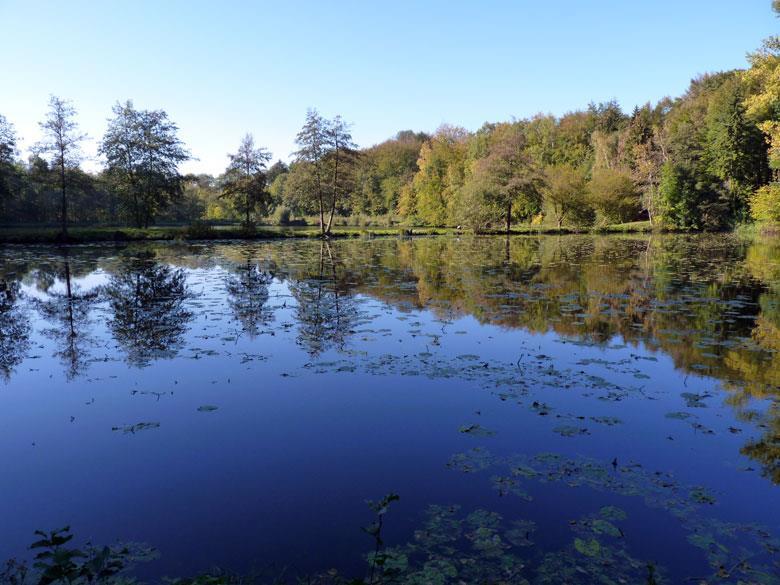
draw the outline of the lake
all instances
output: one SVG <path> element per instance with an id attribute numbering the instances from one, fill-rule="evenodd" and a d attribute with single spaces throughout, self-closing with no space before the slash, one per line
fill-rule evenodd
<path id="1" fill-rule="evenodd" d="M 6 246 L 0 252 L 0 558 L 29 558 L 33 532 L 70 526 L 77 543 L 143 543 L 157 551 L 133 570 L 144 579 L 189 575 L 215 567 L 287 577 L 329 571 L 362 578 L 370 570 L 375 514 L 365 501 L 398 494 L 382 517 L 383 569 L 403 583 L 780 583 L 780 242 L 713 235 L 486 237 L 75 246 L 69 248 Z"/>

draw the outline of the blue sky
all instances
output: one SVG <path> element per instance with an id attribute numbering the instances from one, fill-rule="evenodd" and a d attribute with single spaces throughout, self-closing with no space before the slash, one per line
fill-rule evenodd
<path id="1" fill-rule="evenodd" d="M 186 164 L 184 171 L 220 173 L 245 132 L 250 132 L 278 158 L 287 159 L 294 148 L 294 138 L 308 107 L 316 107 L 326 116 L 340 114 L 352 124 L 354 139 L 363 146 L 379 142 L 404 128 L 431 131 L 444 122 L 476 129 L 484 122 L 526 117 L 538 112 L 559 114 L 616 97 L 627 111 L 640 103 L 683 92 L 692 77 L 705 72 L 744 67 L 746 53 L 758 47 L 763 38 L 778 31 L 768 0 L 648 0 L 386 1 L 142 1 L 56 1 L 0 0 L 0 28 L 4 45 L 0 55 L 0 112 L 13 122 L 22 138 L 23 155 L 38 137 L 38 125 L 51 92 L 74 101 L 82 128 L 94 139 L 84 149 L 91 156 L 115 101 L 131 98 L 139 108 L 164 108 L 178 125 L 184 140 L 198 160 Z"/>

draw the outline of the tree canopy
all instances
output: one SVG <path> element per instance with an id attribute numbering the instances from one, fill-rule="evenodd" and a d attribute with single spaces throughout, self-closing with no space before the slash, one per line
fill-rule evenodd
<path id="1" fill-rule="evenodd" d="M 329 235 L 335 222 L 380 220 L 386 225 L 460 226 L 476 230 L 508 231 L 516 222 L 543 223 L 562 229 L 647 220 L 655 227 L 678 229 L 723 229 L 748 220 L 775 221 L 780 189 L 780 37 L 772 36 L 747 57 L 747 69 L 698 75 L 681 96 L 635 106 L 629 114 L 615 100 L 591 104 L 559 116 L 544 114 L 502 122 L 488 122 L 475 131 L 444 124 L 431 134 L 405 130 L 380 143 L 359 149 L 353 141 L 350 126 L 339 116 L 328 119 L 312 108 L 307 113 L 289 163 L 280 160 L 268 168 L 272 153 L 255 145 L 251 134 L 246 135 L 220 176 L 180 174 L 180 165 L 191 157 L 165 110 L 140 110 L 130 100 L 115 105 L 98 149 L 103 167 L 98 173 L 82 170 L 76 111 L 68 101 L 52 97 L 43 125 L 44 139 L 26 160 L 21 160 L 14 125 L 0 113 L 0 222 L 5 223 L 58 223 L 65 233 L 69 221 L 91 224 L 131 224 L 145 228 L 155 222 L 236 222 L 317 223 L 323 237 Z"/>
<path id="2" fill-rule="evenodd" d="M 112 110 L 114 117 L 110 120 L 99 150 L 107 160 L 106 178 L 122 199 L 124 205 L 136 226 L 147 227 L 154 221 L 155 216 L 179 198 L 182 192 L 182 177 L 178 169 L 179 164 L 189 159 L 190 155 L 178 137 L 178 127 L 170 120 L 164 110 L 137 110 L 129 100 L 123 104 L 117 103 Z"/>
<path id="3" fill-rule="evenodd" d="M 270 195 L 267 189 L 266 164 L 272 157 L 266 148 L 256 148 L 252 134 L 247 134 L 243 139 L 236 154 L 229 154 L 229 165 L 225 172 L 222 190 L 222 195 L 232 200 L 236 207 L 244 217 L 244 223 L 246 228 L 254 227 L 253 214 L 259 210 L 262 215 L 267 215 L 270 199 Z"/>

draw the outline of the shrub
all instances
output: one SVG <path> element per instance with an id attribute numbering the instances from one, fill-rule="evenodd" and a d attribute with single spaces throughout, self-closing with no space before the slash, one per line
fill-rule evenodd
<path id="1" fill-rule="evenodd" d="M 559 230 L 566 225 L 577 227 L 590 226 L 594 220 L 594 212 L 588 201 L 587 180 L 584 170 L 565 165 L 559 165 L 546 169 L 546 184 L 542 191 L 543 199 L 543 206 L 545 211 Z"/>
<path id="2" fill-rule="evenodd" d="M 614 169 L 596 169 L 588 186 L 590 202 L 602 218 L 611 223 L 624 223 L 635 219 L 640 209 L 640 198 L 636 185 L 628 172 Z"/>
<path id="3" fill-rule="evenodd" d="M 212 239 L 215 235 L 215 230 L 211 225 L 199 220 L 188 226 L 184 229 L 183 237 L 186 239 Z"/>
<path id="4" fill-rule="evenodd" d="M 771 183 L 760 188 L 750 197 L 749 201 L 751 217 L 755 220 L 762 221 L 780 222 L 780 183 Z"/>
<path id="5" fill-rule="evenodd" d="M 274 213 L 274 219 L 276 224 L 283 226 L 289 225 L 291 218 L 291 212 L 289 208 L 282 206 L 278 206 Z"/>

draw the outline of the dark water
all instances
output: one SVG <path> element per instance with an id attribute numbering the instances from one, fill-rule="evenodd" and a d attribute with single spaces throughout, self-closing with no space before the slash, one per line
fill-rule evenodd
<path id="1" fill-rule="evenodd" d="M 363 577 L 373 541 L 361 528 L 373 520 L 365 501 L 393 492 L 401 496 L 385 515 L 383 535 L 400 582 L 627 583 L 667 582 L 780 583 L 780 241 L 749 241 L 722 236 L 483 238 L 221 244 L 0 248 L 0 558 L 27 557 L 33 531 L 70 525 L 78 541 L 148 543 L 160 557 L 137 568 L 140 576 L 186 575 L 218 566 L 237 571 L 264 569 L 289 575 L 336 570 Z"/>

